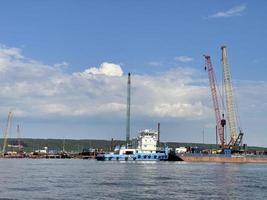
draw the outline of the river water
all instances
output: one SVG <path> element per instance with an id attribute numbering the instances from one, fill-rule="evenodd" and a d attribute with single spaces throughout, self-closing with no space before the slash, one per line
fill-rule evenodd
<path id="1" fill-rule="evenodd" d="M 18 200 L 23 199 L 32 200 L 36 200 L 40 199 L 45 200 L 53 199 L 68 200 L 91 199 L 125 199 L 129 200 L 142 199 L 230 199 L 267 199 L 267 165 L 263 164 L 233 164 L 211 163 L 162 162 L 130 162 L 83 160 L 73 159 L 67 160 L 39 159 L 35 160 L 27 159 L 0 159 L 0 200 Z"/>

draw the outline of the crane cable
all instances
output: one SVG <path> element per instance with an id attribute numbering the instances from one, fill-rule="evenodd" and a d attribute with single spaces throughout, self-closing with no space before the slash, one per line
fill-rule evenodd
<path id="1" fill-rule="evenodd" d="M 242 132 L 242 125 L 240 116 L 239 112 L 239 108 L 237 99 L 235 98 L 237 98 L 236 95 L 234 97 L 235 103 L 236 117 L 236 119 L 239 131 Z M 235 92 L 235 89 L 233 85 L 233 90 L 234 94 L 237 94 Z"/>

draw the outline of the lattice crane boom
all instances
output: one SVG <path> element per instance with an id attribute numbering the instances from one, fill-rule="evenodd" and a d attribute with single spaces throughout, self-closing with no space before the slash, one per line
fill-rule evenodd
<path id="1" fill-rule="evenodd" d="M 234 101 L 233 90 L 232 82 L 231 78 L 230 67 L 228 63 L 227 53 L 226 46 L 222 46 L 221 48 L 222 52 L 222 61 L 223 73 L 224 87 L 226 104 L 227 114 L 227 118 L 229 126 L 230 134 L 230 145 L 233 145 L 237 139 L 237 134 L 236 117 Z"/>
<path id="2" fill-rule="evenodd" d="M 215 75 L 212 64 L 211 59 L 209 55 L 204 55 L 205 59 L 205 70 L 209 71 L 208 72 L 209 81 L 211 90 L 212 97 L 215 114 L 216 123 L 217 133 L 219 135 L 220 143 L 223 147 L 225 143 L 224 134 L 224 129 L 225 123 L 226 123 L 221 114 L 220 109 L 217 92 L 217 87 Z"/>
<path id="3" fill-rule="evenodd" d="M 21 126 L 17 125 L 17 144 L 19 152 L 21 152 L 22 148 L 21 143 L 20 128 L 20 127 Z"/>
<path id="4" fill-rule="evenodd" d="M 4 130 L 3 139 L 3 145 L 2 154 L 5 154 L 7 144 L 7 140 L 8 134 L 10 130 L 11 126 L 12 114 L 12 112 L 9 112 L 7 120 L 6 126 Z"/>

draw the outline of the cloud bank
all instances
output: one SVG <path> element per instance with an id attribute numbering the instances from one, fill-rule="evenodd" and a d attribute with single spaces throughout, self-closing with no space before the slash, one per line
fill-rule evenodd
<path id="1" fill-rule="evenodd" d="M 1 113 L 7 113 L 9 109 L 14 109 L 15 114 L 24 117 L 37 116 L 48 117 L 55 116 L 85 116 L 102 115 L 106 113 L 112 113 L 116 115 L 124 115 L 126 99 L 126 76 L 124 76 L 120 65 L 112 63 L 104 62 L 98 67 L 90 67 L 81 72 L 76 72 L 72 74 L 64 73 L 58 66 L 60 65 L 49 66 L 36 61 L 25 58 L 22 54 L 20 49 L 2 47 L 0 50 L 0 69 L 1 73 L 0 90 L 0 96 L 2 100 L 0 107 Z M 140 115 L 147 116 L 193 118 L 205 118 L 210 108 L 201 102 L 206 97 L 207 91 L 206 87 L 197 85 L 203 80 L 193 77 L 198 74 L 194 70 L 185 68 L 178 68 L 176 69 L 156 76 L 138 75 L 133 75 L 132 79 L 133 85 L 133 110 Z M 67 64 L 64 62 L 59 66 Z"/>
<path id="2" fill-rule="evenodd" d="M 116 130 L 120 127 L 121 137 L 124 137 L 123 131 L 125 126 L 126 94 L 127 72 L 123 72 L 122 68 L 119 64 L 104 62 L 97 67 L 91 67 L 71 74 L 64 72 L 64 67 L 70 64 L 63 62 L 57 65 L 49 65 L 24 57 L 20 49 L 0 46 L 0 116 L 3 122 L 11 109 L 16 117 L 25 120 L 38 119 L 48 126 L 47 121 L 51 120 L 57 122 L 61 120 L 75 119 L 86 125 L 91 119 L 90 131 L 99 132 L 105 126 L 109 127 L 104 131 L 113 132 L 109 129 L 115 121 L 120 121 Z M 146 75 L 132 74 L 132 122 L 140 121 L 151 122 L 163 121 L 170 124 L 165 130 L 170 135 L 166 133 L 166 137 L 180 141 L 191 135 L 191 139 L 195 137 L 193 133 L 200 131 L 204 127 L 214 127 L 215 122 L 207 76 L 203 76 L 201 72 L 191 68 L 179 67 L 154 75 Z M 246 136 L 257 145 L 255 134 L 264 139 L 264 130 L 260 128 L 260 122 L 267 121 L 266 115 L 267 111 L 267 82 L 238 81 L 236 85 L 235 96 L 239 107 L 239 111 L 245 130 L 254 134 Z M 181 137 L 172 133 L 178 130 L 185 134 Z M 262 139 L 263 144 L 267 144 L 266 140 Z M 104 122 L 110 121 L 110 124 L 103 124 Z M 97 138 L 96 134 L 90 138 Z M 114 133 L 109 133 L 108 137 Z M 94 128 L 98 125 L 98 129 Z"/>

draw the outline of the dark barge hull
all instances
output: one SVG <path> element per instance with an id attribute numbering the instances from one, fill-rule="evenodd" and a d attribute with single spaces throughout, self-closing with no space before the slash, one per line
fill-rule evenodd
<path id="1" fill-rule="evenodd" d="M 231 163 L 266 163 L 267 165 L 267 157 L 260 157 L 240 156 L 230 156 L 232 157 L 226 156 L 217 156 L 211 155 L 213 156 L 203 155 L 199 155 L 195 156 L 192 154 L 186 155 L 188 154 L 177 154 L 177 155 L 182 161 L 191 162 L 212 162 Z"/>

